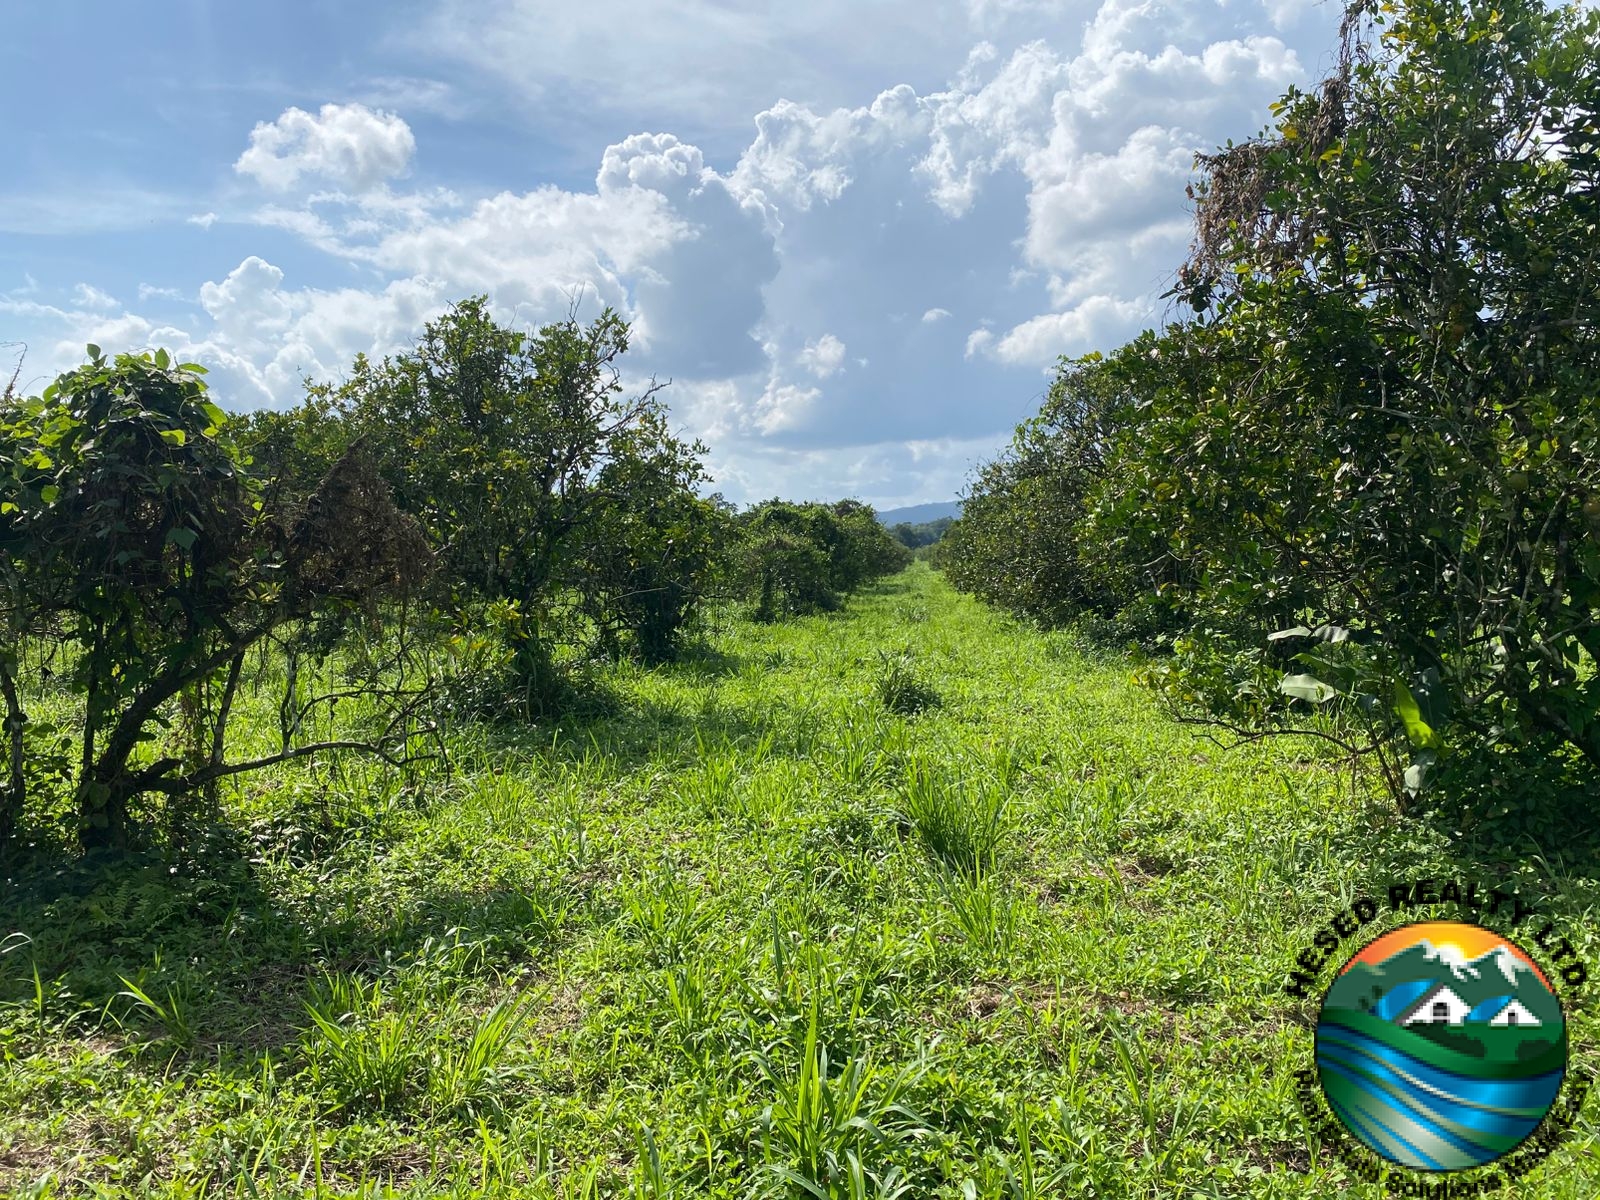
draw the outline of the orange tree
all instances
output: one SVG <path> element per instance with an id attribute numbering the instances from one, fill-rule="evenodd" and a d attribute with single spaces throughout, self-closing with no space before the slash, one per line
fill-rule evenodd
<path id="1" fill-rule="evenodd" d="M 1093 537 L 1161 537 L 1196 580 L 1185 599 L 1198 623 L 1162 676 L 1171 697 L 1258 732 L 1315 709 L 1341 709 L 1368 726 L 1355 749 L 1377 751 L 1399 796 L 1414 794 L 1444 761 L 1492 767 L 1497 755 L 1536 750 L 1594 778 L 1600 757 L 1600 213 L 1600 14 L 1518 0 L 1492 6 L 1456 0 L 1358 1 L 1347 6 L 1337 71 L 1312 93 L 1287 93 L 1264 136 L 1201 158 L 1195 249 L 1174 293 L 1194 307 L 1195 320 L 1122 349 L 1110 364 L 1144 401 L 1098 501 Z"/>
<path id="2" fill-rule="evenodd" d="M 7 392 L 0 410 L 0 578 L 8 637 L 0 648 L 0 690 L 6 709 L 7 786 L 0 807 L 0 835 L 10 835 L 27 802 L 30 749 L 47 755 L 43 743 L 29 741 L 23 670 L 42 672 L 48 659 L 83 704 L 70 782 L 82 846 L 121 848 L 132 839 L 129 802 L 143 792 L 188 797 L 240 772 L 338 747 L 392 755 L 409 740 L 404 718 L 370 739 L 284 745 L 278 753 L 241 762 L 227 759 L 226 724 L 248 649 L 295 625 L 352 608 L 368 608 L 417 584 L 431 560 L 416 525 L 396 512 L 384 487 L 354 453 L 339 458 L 292 520 L 267 507 L 233 435 L 234 422 L 209 398 L 198 367 L 173 365 L 166 351 L 108 359 L 92 345 L 89 360 L 29 399 Z M 183 725 L 180 746 L 155 749 L 175 719 Z"/>
<path id="3" fill-rule="evenodd" d="M 789 502 L 775 499 L 758 504 L 736 517 L 736 539 L 727 568 L 736 592 L 755 602 L 755 616 L 762 621 L 840 608 L 844 594 L 871 580 L 902 570 L 911 563 L 911 553 L 882 526 L 871 507 L 849 499 L 832 504 Z"/>
<path id="4" fill-rule="evenodd" d="M 609 309 L 585 325 L 571 315 L 527 335 L 497 323 L 484 296 L 462 301 L 427 325 L 415 348 L 379 363 L 359 358 L 349 379 L 339 386 L 315 385 L 288 441 L 326 445 L 324 411 L 369 448 L 401 509 L 418 517 L 440 557 L 433 611 L 496 647 L 494 660 L 473 686 L 471 706 L 530 717 L 559 708 L 567 686 L 556 653 L 592 631 L 607 649 L 620 649 L 623 632 L 644 657 L 670 656 L 703 591 L 717 511 L 699 500 L 702 448 L 671 437 L 656 382 L 626 395 L 619 365 L 630 344 L 628 323 Z"/>
<path id="5" fill-rule="evenodd" d="M 615 451 L 598 471 L 592 485 L 592 515 L 570 567 L 564 574 L 602 649 L 616 656 L 627 649 L 647 663 L 661 663 L 675 658 L 687 628 L 709 590 L 713 572 L 727 545 L 730 522 L 719 497 L 701 497 L 698 489 L 710 479 L 700 460 L 706 449 L 701 443 L 687 443 L 669 433 L 664 412 L 652 411 L 618 436 Z"/>
<path id="6" fill-rule="evenodd" d="M 1103 539 L 1089 540 L 1086 525 L 1091 502 L 1107 485 L 1108 456 L 1121 429 L 1137 416 L 1133 395 L 1103 362 L 1093 359 L 1062 363 L 1039 414 L 1018 426 L 1010 447 L 976 472 L 965 497 L 962 515 L 942 539 L 935 558 L 953 584 L 989 603 L 1048 625 L 1089 618 L 1113 620 L 1116 632 L 1150 637 L 1174 620 L 1153 589 L 1173 576 L 1174 563 L 1157 536 L 1123 536 L 1114 554 Z"/>

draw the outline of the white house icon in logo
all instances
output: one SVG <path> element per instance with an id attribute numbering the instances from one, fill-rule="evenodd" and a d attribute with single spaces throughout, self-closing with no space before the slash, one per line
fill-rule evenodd
<path id="1" fill-rule="evenodd" d="M 1501 997 L 1499 1003 L 1489 1002 L 1472 1009 L 1448 984 L 1440 983 L 1427 991 L 1398 1019 L 1401 1026 L 1442 1025 L 1456 1027 L 1470 1022 L 1474 1024 L 1485 1022 L 1491 1026 L 1538 1028 L 1542 1022 L 1520 1001 L 1511 997 Z"/>
<path id="2" fill-rule="evenodd" d="M 1463 1025 L 1472 1008 L 1446 984 L 1441 983 L 1424 994 L 1406 1015 L 1401 1017 L 1401 1024 L 1408 1026 L 1422 1024 L 1443 1024 L 1453 1026 Z"/>
<path id="3" fill-rule="evenodd" d="M 1489 1021 L 1490 1026 L 1516 1026 L 1537 1027 L 1542 1023 L 1519 1001 L 1514 999 Z"/>

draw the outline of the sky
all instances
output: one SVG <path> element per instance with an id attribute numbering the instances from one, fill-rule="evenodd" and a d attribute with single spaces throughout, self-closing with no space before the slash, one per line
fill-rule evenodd
<path id="1" fill-rule="evenodd" d="M 627 382 L 663 379 L 677 430 L 705 441 L 716 488 L 731 500 L 859 498 L 883 507 L 949 499 L 1038 405 L 1058 357 L 1114 348 L 1172 311 L 1161 297 L 1190 243 L 1193 154 L 1260 132 L 1274 98 L 1331 70 L 1339 8 L 1319 0 L 630 0 L 228 0 L 72 0 L 6 6 L 0 61 L 0 365 L 36 392 L 96 343 L 109 352 L 164 347 L 206 366 L 216 399 L 234 411 L 296 404 L 306 378 L 340 381 L 358 352 L 376 357 L 404 350 L 451 301 L 486 293 L 498 317 L 523 329 L 609 304 L 633 323 Z"/>

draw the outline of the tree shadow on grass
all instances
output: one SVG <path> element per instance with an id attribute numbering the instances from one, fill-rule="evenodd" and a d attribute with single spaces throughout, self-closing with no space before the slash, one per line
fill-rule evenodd
<path id="1" fill-rule="evenodd" d="M 746 661 L 743 656 L 730 653 L 707 641 L 702 640 L 689 643 L 683 649 L 676 660 L 656 668 L 672 675 L 696 679 L 716 679 L 738 674 L 744 667 Z"/>
<path id="2" fill-rule="evenodd" d="M 254 1074 L 264 1053 L 281 1062 L 295 1057 L 308 1020 L 305 1004 L 323 971 L 348 971 L 374 977 L 450 945 L 472 945 L 483 979 L 516 965 L 539 966 L 571 932 L 571 914 L 582 910 L 587 883 L 578 864 L 551 871 L 547 887 L 533 870 L 516 879 L 488 869 L 480 882 L 447 884 L 429 876 L 441 867 L 430 851 L 395 868 L 399 898 L 364 901 L 348 887 L 329 886 L 350 846 L 379 857 L 406 839 L 418 812 L 448 784 L 430 777 L 399 800 L 311 794 L 295 789 L 249 826 L 215 826 L 182 853 L 173 850 L 84 858 L 64 842 L 38 843 L 27 857 L 0 867 L 0 1003 L 40 1006 L 79 1037 L 89 1031 L 126 1047 L 146 1043 L 213 1069 Z M 536 781 L 568 774 L 601 784 L 662 761 L 691 764 L 707 753 L 763 747 L 770 753 L 803 755 L 806 748 L 785 738 L 783 714 L 760 713 L 710 696 L 620 701 L 602 685 L 558 718 L 535 722 L 467 722 L 473 756 L 520 766 Z M 662 670 L 695 678 L 719 678 L 746 669 L 742 658 L 703 644 Z"/>
<path id="3" fill-rule="evenodd" d="M 479 754 L 504 766 L 536 767 L 544 772 L 625 775 L 664 760 L 681 764 L 697 761 L 706 747 L 755 747 L 767 734 L 779 732 L 784 723 L 752 716 L 747 712 L 717 701 L 700 704 L 647 698 L 632 701 L 628 706 L 603 716 L 576 715 L 535 725 L 488 725 L 477 728 Z M 766 747 L 770 752 L 801 754 L 801 749 L 775 740 Z"/>
<path id="4" fill-rule="evenodd" d="M 374 979 L 453 956 L 466 962 L 471 979 L 493 983 L 515 967 L 530 966 L 538 972 L 570 930 L 586 885 L 568 877 L 540 885 L 502 877 L 475 889 L 428 882 L 428 863 L 418 864 L 403 902 L 345 908 L 286 903 L 267 886 L 249 845 L 234 831 L 215 831 L 203 855 L 178 859 L 154 852 L 107 858 L 41 856 L 13 865 L 0 886 L 0 999 L 16 1013 L 37 1013 L 66 1040 L 90 1037 L 98 1044 L 133 1050 L 135 1063 L 147 1047 L 156 1072 L 192 1064 L 201 1069 L 248 1077 L 259 1073 L 264 1053 L 280 1064 L 297 1061 L 308 1020 L 306 1002 L 325 972 L 347 972 Z"/>
<path id="5" fill-rule="evenodd" d="M 395 867 L 400 899 L 375 903 L 326 881 L 337 876 L 349 847 L 380 857 L 407 840 L 421 812 L 446 785 L 397 788 L 395 796 L 362 800 L 287 789 L 293 797 L 245 827 L 221 824 L 198 836 L 187 849 L 82 857 L 64 842 L 44 844 L 0 869 L 0 1003 L 42 1006 L 80 1031 L 95 1027 L 114 1040 L 169 1035 L 193 1056 L 255 1072 L 261 1053 L 293 1054 L 308 1020 L 304 1004 L 323 971 L 350 971 L 375 976 L 448 942 L 474 944 L 489 975 L 517 964 L 539 964 L 568 932 L 567 914 L 582 908 L 586 885 L 580 865 L 552 872 L 549 880 L 505 878 L 492 868 L 478 884 L 448 884 L 431 877 L 445 866 L 429 853 Z M 530 788 L 567 774 L 600 785 L 662 761 L 692 764 L 705 754 L 765 746 L 770 753 L 802 752 L 773 740 L 774 722 L 731 705 L 644 699 L 540 723 L 475 726 L 477 752 L 528 770 Z M 732 655 L 710 659 L 718 671 L 734 667 Z M 310 904 L 303 889 L 330 897 Z"/>
<path id="6" fill-rule="evenodd" d="M 1568 922 L 1581 920 L 1600 907 L 1600 786 L 1576 763 L 1556 758 L 1508 757 L 1490 764 L 1468 764 L 1440 774 L 1406 816 L 1383 804 L 1375 805 L 1371 821 L 1348 825 L 1334 838 L 1342 859 L 1364 864 L 1363 882 L 1375 896 L 1386 897 L 1389 886 L 1420 879 L 1476 881 L 1481 892 L 1496 886 L 1529 897 L 1543 915 Z"/>

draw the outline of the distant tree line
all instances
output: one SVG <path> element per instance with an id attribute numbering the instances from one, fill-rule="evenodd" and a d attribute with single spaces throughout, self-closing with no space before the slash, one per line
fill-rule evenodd
<path id="1" fill-rule="evenodd" d="M 938 548 L 949 577 L 979 597 L 1047 623 L 1083 622 L 1164 650 L 1146 676 L 1181 714 L 1250 736 L 1309 729 L 1376 764 L 1403 806 L 1443 778 L 1452 796 L 1482 798 L 1475 811 L 1529 813 L 1535 794 L 1588 795 L 1600 774 L 1600 295 L 1600 13 L 1521 0 L 1490 6 L 1455 0 L 1347 2 L 1334 73 L 1313 92 L 1288 91 L 1265 134 L 1200 158 L 1194 248 L 1169 296 L 1192 313 L 1113 352 L 1063 363 L 1041 413 L 1020 427 L 1010 449 L 976 475 L 961 518 Z"/>
<path id="2" fill-rule="evenodd" d="M 935 544 L 943 537 L 956 520 L 952 517 L 943 517 L 930 522 L 918 523 L 900 522 L 890 528 L 891 535 L 904 546 L 914 551 Z"/>
<path id="3" fill-rule="evenodd" d="M 242 772 L 312 755 L 362 751 L 401 765 L 446 749 L 443 730 L 459 720 L 538 720 L 564 711 L 574 699 L 573 671 L 597 655 L 662 663 L 680 655 L 708 601 L 746 602 L 762 620 L 836 608 L 848 592 L 910 561 L 865 505 L 762 503 L 744 514 L 706 490 L 705 447 L 674 435 L 656 383 L 626 396 L 618 365 L 629 344 L 629 326 L 609 309 L 587 325 L 570 316 L 527 335 L 498 323 L 478 296 L 429 322 L 413 349 L 377 363 L 359 355 L 343 383 L 311 383 L 295 408 L 231 416 L 210 399 L 200 365 L 174 363 L 165 351 L 110 357 L 91 345 L 87 362 L 29 398 L 10 385 L 0 397 L 0 730 L 0 852 L 27 818 L 67 820 L 85 848 L 129 846 L 162 815 L 169 833 L 218 818 L 218 783 Z M 269 686 L 280 692 L 275 746 L 242 758 L 233 755 L 227 727 L 242 689 Z M 334 726 L 331 713 L 341 704 L 362 714 L 354 729 Z M 67 719 L 33 719 L 41 695 Z"/>
<path id="4" fill-rule="evenodd" d="M 844 595 L 870 580 L 904 569 L 912 560 L 908 550 L 888 535 L 869 506 L 849 500 L 830 505 L 814 503 L 794 504 L 774 499 L 758 505 L 738 518 L 739 546 L 731 567 L 740 593 L 755 599 L 755 616 L 763 621 L 839 608 Z"/>

